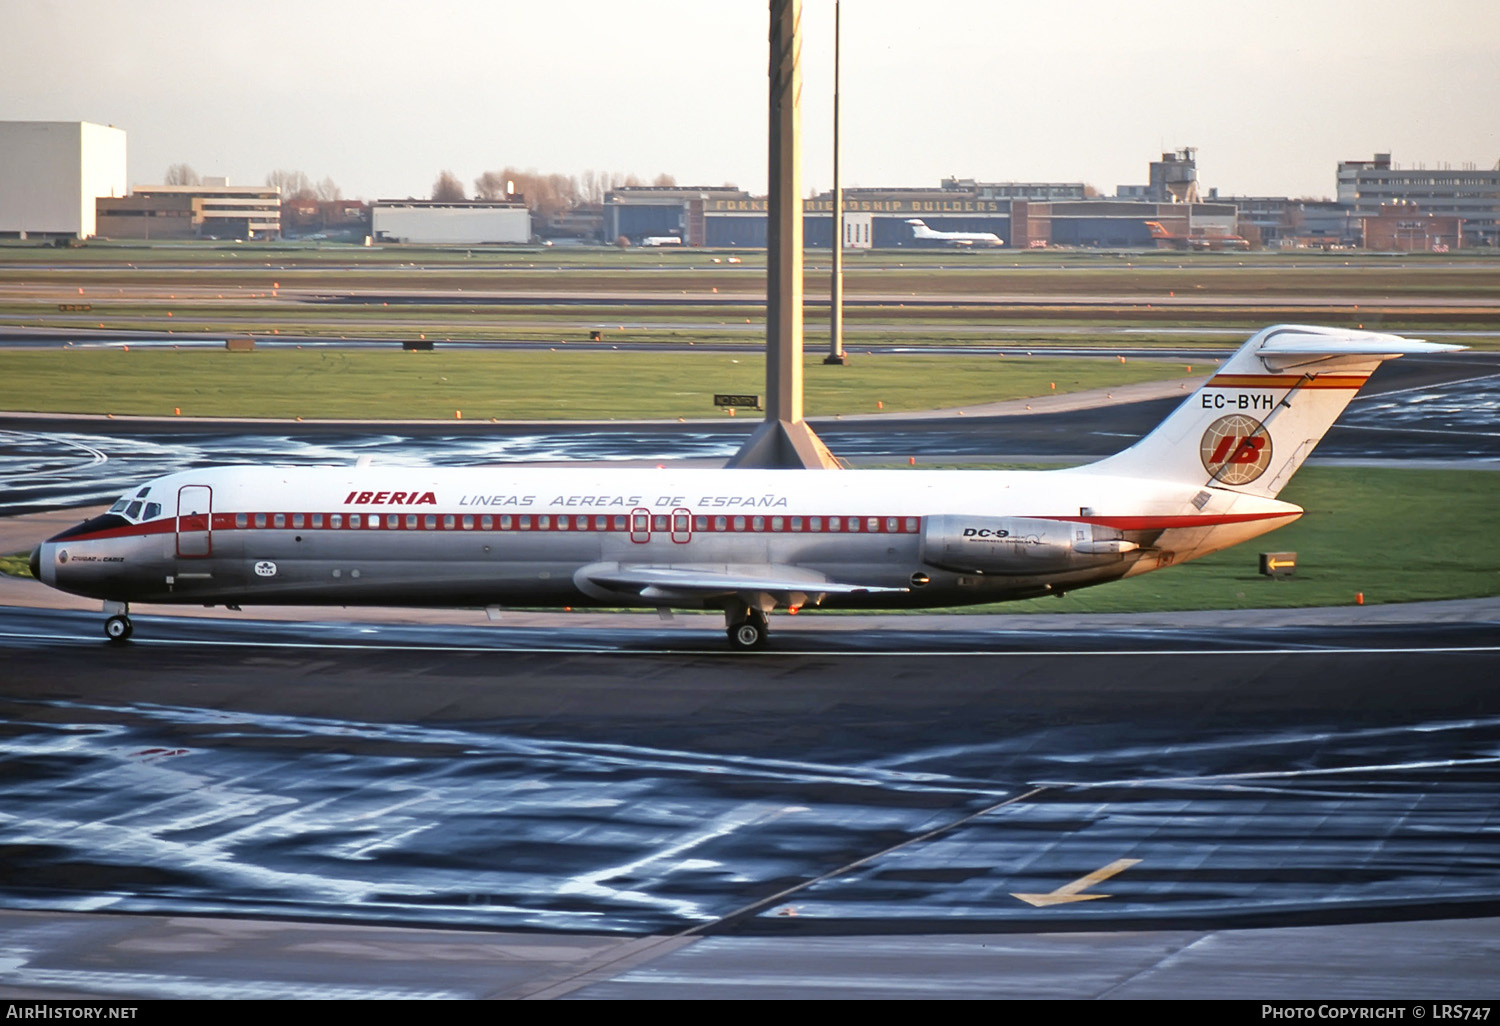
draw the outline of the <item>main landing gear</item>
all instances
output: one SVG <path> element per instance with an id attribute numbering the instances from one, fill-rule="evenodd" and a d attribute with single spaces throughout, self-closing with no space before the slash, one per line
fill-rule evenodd
<path id="1" fill-rule="evenodd" d="M 104 633 L 111 643 L 123 643 L 129 640 L 133 632 L 133 625 L 128 613 L 128 605 L 124 603 L 106 602 L 104 611 L 110 614 L 104 623 Z"/>
<path id="2" fill-rule="evenodd" d="M 747 651 L 765 647 L 768 637 L 768 622 L 765 612 L 750 607 L 726 612 L 727 627 L 726 631 L 731 647 L 738 651 Z"/>

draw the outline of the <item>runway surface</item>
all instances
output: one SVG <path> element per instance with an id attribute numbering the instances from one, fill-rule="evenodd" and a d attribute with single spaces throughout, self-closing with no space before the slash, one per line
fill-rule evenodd
<path id="1" fill-rule="evenodd" d="M 1500 951 L 1500 932 L 1466 919 L 1500 913 L 1500 702 L 1493 675 L 1500 646 L 1500 602 L 1445 604 L 1439 619 L 1394 607 L 1294 614 L 1183 614 L 1020 626 L 1017 617 L 926 618 L 804 617 L 777 632 L 775 652 L 744 657 L 724 652 L 716 624 L 663 626 L 646 617 L 558 616 L 519 628 L 137 617 L 137 642 L 117 648 L 98 641 L 98 614 L 0 607 L 0 649 L 10 678 L 0 705 L 0 895 L 14 959 L 0 968 L 0 991 L 202 996 L 207 983 L 250 994 L 289 973 L 308 996 L 521 993 L 588 996 L 779 994 L 1148 994 L 1224 991 L 1224 944 L 1270 961 L 1328 929 L 1353 951 L 1405 920 L 1403 966 L 1449 951 L 1447 995 L 1484 994 L 1492 974 L 1451 954 Z M 307 954 L 265 963 L 266 918 L 405 927 L 378 937 L 331 933 Z M 91 978 L 69 946 L 100 931 L 122 938 L 112 973 Z M 396 968 L 344 982 L 345 956 L 374 944 Z M 1305 963 L 1277 969 L 1282 986 L 1332 977 Z M 1366 951 L 1360 974 L 1369 997 L 1379 953 Z M 174 949 L 176 975 L 144 968 Z M 197 937 L 176 947 L 141 939 L 163 933 Z"/>
<path id="2" fill-rule="evenodd" d="M 11 681 L 4 698 L 4 863 L 18 870 L 0 889 L 8 908 L 265 915 L 598 932 L 868 932 L 1330 921 L 1381 914 L 1500 912 L 1500 700 L 1492 681 L 1500 630 L 1496 622 L 1304 628 L 905 631 L 889 620 L 873 633 L 806 627 L 778 634 L 776 653 L 747 659 L 723 652 L 717 629 L 592 630 L 581 616 L 572 631 L 137 618 L 137 644 L 115 648 L 98 642 L 98 615 L 6 608 L 0 626 Z M 1098 889 L 1112 898 L 1035 907 L 1014 894 L 1046 894 L 1122 859 L 1137 860 Z"/>

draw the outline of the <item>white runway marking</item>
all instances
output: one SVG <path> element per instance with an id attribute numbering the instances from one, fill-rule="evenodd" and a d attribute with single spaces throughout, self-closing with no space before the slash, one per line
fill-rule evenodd
<path id="1" fill-rule="evenodd" d="M 663 655 L 702 656 L 741 659 L 755 658 L 820 657 L 874 658 L 885 657 L 1020 657 L 1121 658 L 1175 656 L 1222 656 L 1365 654 L 1475 654 L 1500 652 L 1500 645 L 1383 647 L 1375 646 L 1341 646 L 1254 648 L 1113 649 L 1090 651 L 1048 649 L 1030 650 L 983 649 L 941 650 L 852 650 L 820 649 L 741 652 L 724 649 L 650 648 L 622 648 L 603 646 L 489 646 L 395 643 L 369 643 L 171 639 L 135 637 L 129 644 L 135 646 L 145 645 L 331 651 L 609 655 L 624 656 Z M 73 642 L 107 645 L 103 636 L 0 632 L 0 639 Z"/>

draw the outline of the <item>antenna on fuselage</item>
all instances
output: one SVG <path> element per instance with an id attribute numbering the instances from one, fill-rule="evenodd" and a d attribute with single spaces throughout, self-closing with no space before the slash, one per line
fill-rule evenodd
<path id="1" fill-rule="evenodd" d="M 733 468 L 838 469 L 837 461 L 803 418 L 803 227 L 800 162 L 800 30 L 801 0 L 770 0 L 769 180 L 767 238 L 766 418 L 726 466 Z"/>

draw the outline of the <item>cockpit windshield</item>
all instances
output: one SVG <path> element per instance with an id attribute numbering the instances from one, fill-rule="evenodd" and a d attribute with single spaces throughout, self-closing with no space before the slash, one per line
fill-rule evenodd
<path id="1" fill-rule="evenodd" d="M 152 520 L 162 516 L 162 505 L 157 502 L 145 501 L 150 491 L 150 486 L 144 486 L 134 493 L 123 496 L 112 506 L 108 512 L 122 517 L 134 523 Z"/>

